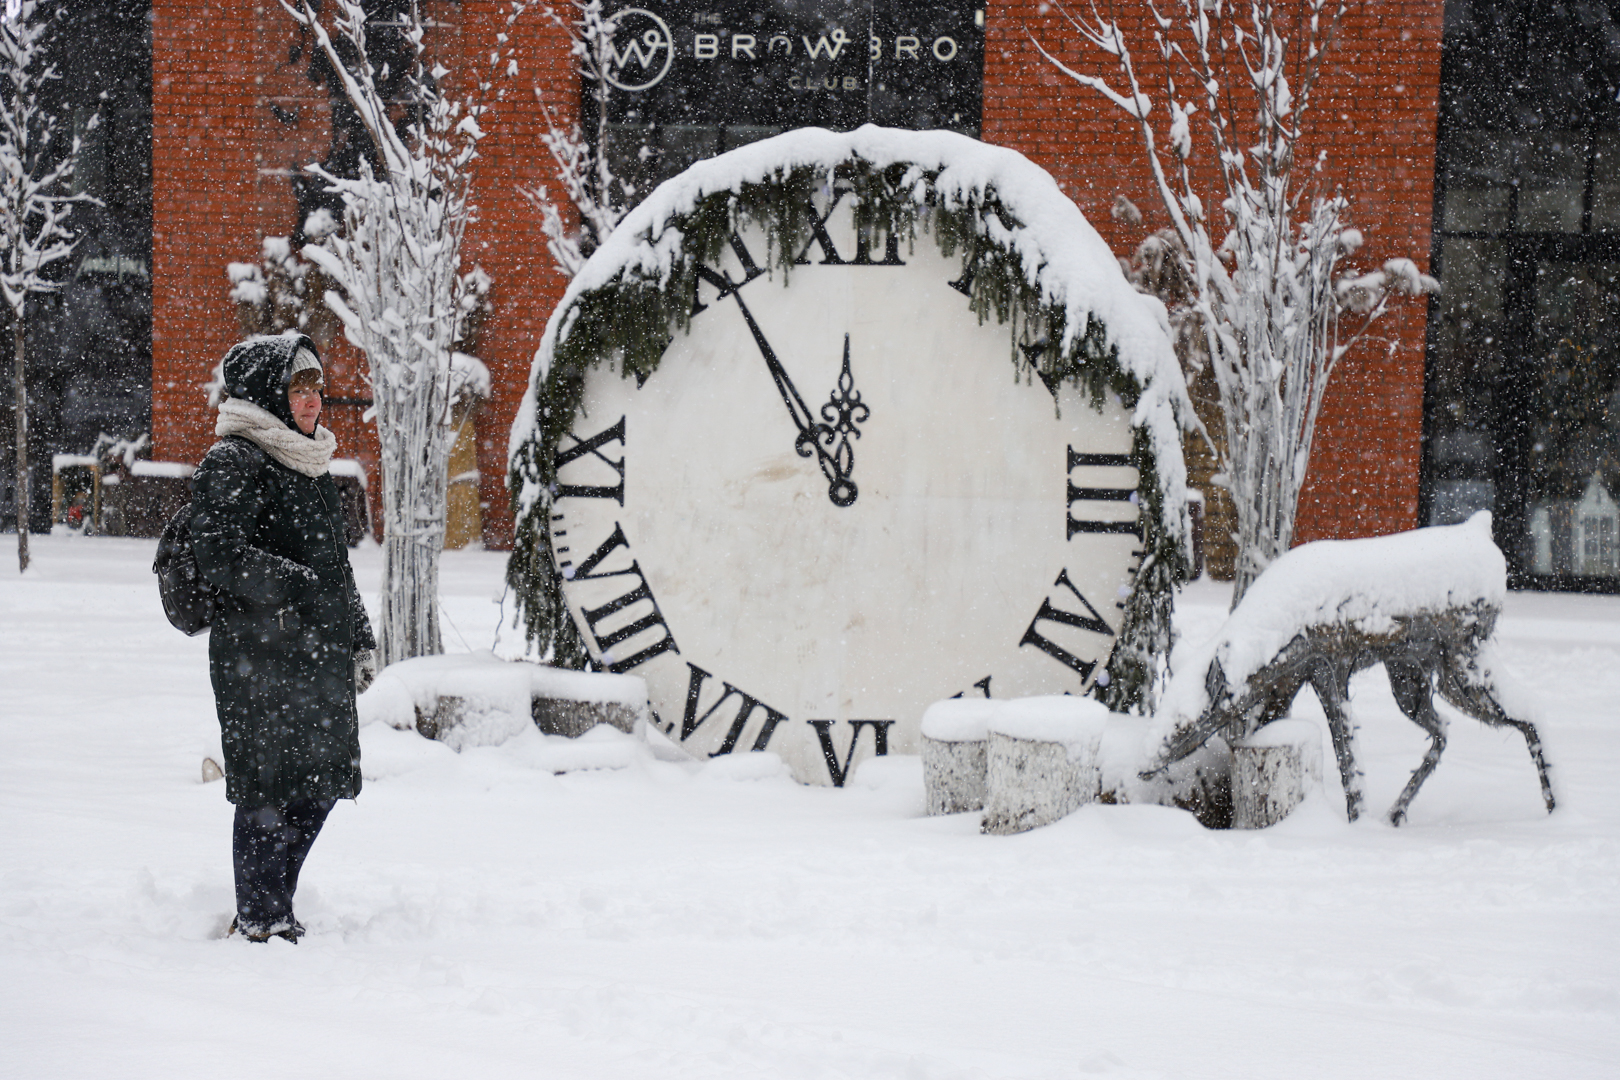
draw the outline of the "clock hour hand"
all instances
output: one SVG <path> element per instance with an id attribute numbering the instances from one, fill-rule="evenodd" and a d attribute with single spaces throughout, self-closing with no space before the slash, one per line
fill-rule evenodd
<path id="1" fill-rule="evenodd" d="M 857 499 L 858 489 L 852 479 L 853 452 L 848 436 L 860 437 L 853 424 L 864 422 L 869 412 L 854 389 L 849 367 L 849 342 L 846 334 L 843 370 L 830 402 L 821 409 L 826 422 L 819 422 L 805 404 L 739 293 L 733 294 L 772 376 L 781 397 L 799 434 L 795 441 L 795 448 L 801 457 L 815 456 L 829 485 L 829 499 L 839 507 L 849 506 Z"/>

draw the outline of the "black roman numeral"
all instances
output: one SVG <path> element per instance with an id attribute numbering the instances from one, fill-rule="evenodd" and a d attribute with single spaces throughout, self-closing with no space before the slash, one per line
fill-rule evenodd
<path id="1" fill-rule="evenodd" d="M 737 699 L 736 712 L 719 749 L 711 753 L 711 757 L 732 753 L 752 716 L 756 710 L 764 710 L 765 717 L 750 751 L 765 751 L 778 725 L 787 719 L 786 715 L 722 680 L 723 694 L 699 715 L 702 691 L 711 674 L 688 661 L 690 672 L 688 690 L 679 739 L 684 742 L 704 723 L 734 697 Z"/>
<path id="2" fill-rule="evenodd" d="M 1020 647 L 1031 644 L 1077 672 L 1083 680 L 1088 679 L 1096 663 L 1081 659 L 1041 633 L 1039 628 L 1044 621 L 1112 637 L 1114 632 L 1070 580 L 1066 568 L 1060 572 L 1054 587 L 1066 588 L 1089 615 L 1077 614 L 1057 608 L 1049 598 L 1043 601 L 1040 609 L 1019 643 Z"/>
<path id="3" fill-rule="evenodd" d="M 811 247 L 819 247 L 822 257 L 819 265 L 878 266 L 906 266 L 900 257 L 899 238 L 895 233 L 886 236 L 882 260 L 872 259 L 870 237 L 864 234 L 857 236 L 855 257 L 848 261 L 839 252 L 826 226 L 827 222 L 846 192 L 839 191 L 824 214 L 811 209 L 811 236 L 795 260 L 795 265 L 811 265 L 809 255 Z M 743 270 L 742 280 L 734 281 L 717 269 L 701 264 L 696 268 L 690 314 L 694 316 L 710 307 L 699 298 L 699 286 L 706 283 L 716 290 L 716 300 L 723 300 L 766 272 L 755 260 L 738 233 L 733 233 L 728 241 Z"/>
<path id="4" fill-rule="evenodd" d="M 662 653 L 680 651 L 637 562 L 633 560 L 627 569 L 599 570 L 604 561 L 620 547 L 630 552 L 621 526 L 616 522 L 614 533 L 575 569 L 565 559 L 558 562 L 565 578 L 574 581 L 629 577 L 635 582 L 627 592 L 601 606 L 581 611 L 602 656 L 602 663 L 613 673 L 623 673 Z M 644 602 L 651 611 L 605 633 L 599 625 L 609 617 Z M 648 631 L 656 631 L 659 636 L 622 659 L 613 655 L 612 648 Z M 567 550 L 559 547 L 559 554 Z"/>
<path id="5" fill-rule="evenodd" d="M 840 787 L 844 785 L 863 728 L 870 726 L 874 733 L 874 751 L 876 756 L 886 756 L 888 752 L 888 729 L 896 721 L 886 720 L 861 719 L 848 721 L 852 733 L 848 749 L 841 764 L 831 737 L 831 729 L 836 720 L 812 720 L 806 721 L 815 729 L 833 786 Z"/>
<path id="6" fill-rule="evenodd" d="M 1049 343 L 1046 339 L 1031 343 L 1020 343 L 1019 347 L 1024 354 L 1033 371 L 1056 400 L 1061 379 L 1044 371 L 1038 361 L 1047 348 Z"/>
<path id="7" fill-rule="evenodd" d="M 972 684 L 974 688 L 980 690 L 984 699 L 990 699 L 992 696 L 990 686 L 993 676 L 987 675 L 983 679 L 979 680 Z M 959 699 L 965 696 L 966 691 L 960 691 L 952 696 L 953 699 Z"/>
<path id="8" fill-rule="evenodd" d="M 1075 516 L 1075 503 L 1080 502 L 1130 502 L 1136 490 L 1132 488 L 1079 487 L 1070 478 L 1067 482 L 1067 539 L 1072 539 L 1077 533 L 1124 534 L 1141 537 L 1142 529 L 1139 511 L 1131 520 L 1115 521 L 1080 519 Z M 1079 466 L 1131 467 L 1132 463 L 1128 454 L 1092 454 L 1078 453 L 1070 446 L 1067 450 L 1067 468 L 1069 472 Z"/>
<path id="9" fill-rule="evenodd" d="M 811 210 L 811 237 L 795 260 L 795 265 L 810 265 L 809 252 L 812 246 L 820 247 L 822 257 L 819 265 L 868 265 L 897 266 L 906 265 L 899 257 L 899 237 L 893 233 L 886 237 L 885 252 L 882 261 L 874 262 L 871 256 L 869 235 L 861 234 L 857 236 L 856 250 L 854 260 L 845 260 L 838 251 L 825 225 L 847 192 L 842 190 L 836 192 L 824 215 Z"/>
<path id="10" fill-rule="evenodd" d="M 734 282 L 726 275 L 701 263 L 697 266 L 693 289 L 693 301 L 690 314 L 694 316 L 707 309 L 708 305 L 701 303 L 698 294 L 698 288 L 701 283 L 707 283 L 717 290 L 716 300 L 721 300 L 731 295 L 766 272 L 763 268 L 759 267 L 738 233 L 732 233 L 729 243 L 743 270 L 742 280 Z"/>
<path id="11" fill-rule="evenodd" d="M 590 438 L 582 440 L 571 432 L 567 436 L 575 440 L 575 445 L 565 449 L 559 449 L 554 458 L 554 468 L 558 471 L 588 453 L 615 470 L 618 476 L 618 484 L 609 486 L 558 484 L 554 495 L 556 499 L 572 497 L 591 498 L 614 498 L 622 508 L 624 501 L 625 462 L 624 457 L 625 435 L 625 418 L 621 417 L 615 424 Z M 619 443 L 621 458 L 616 461 L 603 454 L 602 448 L 613 442 Z"/>

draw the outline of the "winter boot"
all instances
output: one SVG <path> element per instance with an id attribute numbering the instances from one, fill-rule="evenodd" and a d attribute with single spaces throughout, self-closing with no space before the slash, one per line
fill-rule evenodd
<path id="1" fill-rule="evenodd" d="M 233 917 L 226 938 L 239 934 L 250 942 L 265 943 L 274 935 L 272 931 L 252 924 L 241 924 L 238 917 Z"/>

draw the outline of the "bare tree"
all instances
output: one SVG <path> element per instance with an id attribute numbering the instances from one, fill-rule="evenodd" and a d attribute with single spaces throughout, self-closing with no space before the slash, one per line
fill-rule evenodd
<path id="1" fill-rule="evenodd" d="M 447 463 L 452 442 L 451 413 L 458 387 L 452 353 L 467 318 L 479 303 L 474 274 L 461 272 L 461 249 L 465 228 L 473 212 L 468 196 L 490 79 L 478 83 L 474 97 L 453 100 L 441 88 L 447 69 L 425 66 L 424 26 L 417 4 L 410 5 L 396 26 L 411 44 L 413 56 L 403 100 L 388 101 L 377 88 L 382 79 L 367 57 L 365 11 L 357 0 L 334 0 L 319 12 L 306 0 L 297 9 L 282 0 L 291 17 L 311 29 L 371 141 L 373 154 L 362 156 L 358 178 L 341 178 L 312 165 L 311 170 L 343 197 L 342 230 L 302 250 L 340 289 L 326 291 L 325 300 L 343 324 L 347 337 L 366 355 L 381 448 L 385 560 L 379 645 L 382 664 L 442 651 L 438 615 L 438 567 L 445 529 Z M 322 19 L 328 16 L 351 56 L 346 64 Z M 503 33 L 491 60 L 492 70 L 507 42 Z"/>
<path id="2" fill-rule="evenodd" d="M 53 7 L 34 0 L 9 0 L 0 27 L 0 290 L 8 309 L 14 345 L 14 403 L 16 448 L 16 495 L 19 570 L 29 567 L 28 524 L 30 499 L 27 450 L 26 309 L 29 296 L 55 290 L 60 285 L 46 276 L 47 268 L 70 255 L 78 241 L 67 223 L 75 202 L 91 201 L 89 195 L 73 195 L 65 190 L 72 178 L 79 141 L 75 137 L 62 153 L 60 120 L 41 99 L 43 89 L 60 76 L 44 55 Z"/>
<path id="3" fill-rule="evenodd" d="M 611 73 L 617 60 L 613 45 L 617 17 L 604 17 L 601 0 L 569 0 L 574 11 L 565 14 L 547 6 L 543 14 L 570 36 L 571 53 L 589 86 L 594 115 L 588 118 L 594 130 L 594 141 L 586 137 L 582 123 L 562 124 L 552 111 L 537 87 L 535 92 L 548 128 L 540 138 L 556 163 L 558 179 L 578 222 L 565 221 L 562 204 L 550 196 L 546 187 L 519 190 L 542 215 L 542 230 L 549 250 L 560 271 L 571 278 L 600 243 L 612 232 L 625 213 L 624 201 L 633 193 L 612 171 L 607 156 L 607 120 Z"/>
<path id="4" fill-rule="evenodd" d="M 1036 44 L 1048 61 L 1074 81 L 1107 97 L 1138 123 L 1157 194 L 1169 216 L 1174 243 L 1162 243 L 1161 252 L 1179 260 L 1219 393 L 1226 440 L 1214 440 L 1236 511 L 1234 608 L 1255 578 L 1292 543 L 1299 494 L 1306 476 L 1316 421 L 1333 367 L 1369 330 L 1394 294 L 1434 291 L 1439 285 L 1407 259 L 1392 259 L 1370 274 L 1343 273 L 1339 262 L 1361 245 L 1361 233 L 1345 224 L 1347 201 L 1342 192 L 1324 194 L 1320 180 L 1325 150 L 1313 161 L 1299 161 L 1311 99 L 1349 0 L 1173 0 L 1167 17 L 1150 3 L 1154 43 L 1165 68 L 1163 95 L 1168 104 L 1163 149 L 1124 32 L 1092 5 L 1089 19 L 1063 14 L 1085 43 L 1112 59 L 1125 83 L 1121 93 L 1103 79 L 1074 71 Z M 1195 125 L 1205 130 L 1213 151 L 1218 190 L 1201 192 L 1192 163 Z M 1211 233 L 1225 227 L 1218 244 Z"/>

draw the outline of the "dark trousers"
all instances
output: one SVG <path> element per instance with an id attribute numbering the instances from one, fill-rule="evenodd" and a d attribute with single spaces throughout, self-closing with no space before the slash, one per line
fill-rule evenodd
<path id="1" fill-rule="evenodd" d="M 335 800 L 300 800 L 283 807 L 236 807 L 233 835 L 233 848 L 238 926 L 246 932 L 271 932 L 292 922 L 292 900 L 303 863 Z"/>

